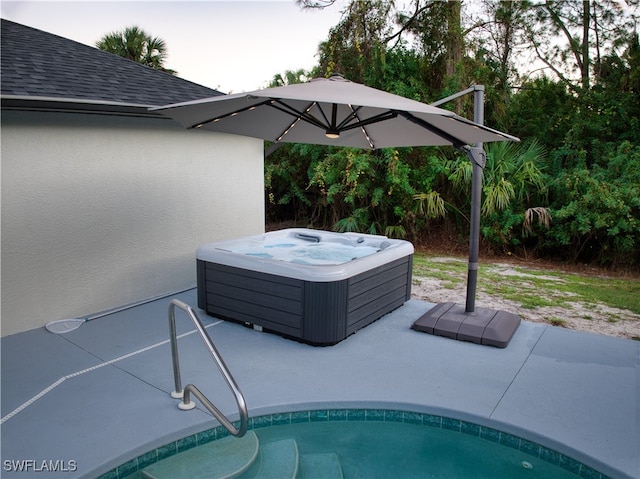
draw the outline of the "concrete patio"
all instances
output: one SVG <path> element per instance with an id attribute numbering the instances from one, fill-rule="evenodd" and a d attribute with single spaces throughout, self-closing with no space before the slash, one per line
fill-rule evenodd
<path id="1" fill-rule="evenodd" d="M 501 349 L 460 342 L 410 330 L 411 324 L 434 304 L 413 300 L 333 347 L 314 347 L 206 316 L 200 316 L 246 398 L 250 416 L 325 408 L 383 408 L 437 414 L 485 425 L 542 444 L 611 477 L 640 478 L 640 343 L 523 321 L 507 348 Z M 16 472 L 17 460 L 58 461 L 65 469 L 54 477 L 94 478 L 154 448 L 218 425 L 202 407 L 188 412 L 180 411 L 169 393 L 174 390 L 167 318 L 168 303 L 174 296 L 195 307 L 197 291 L 191 290 L 90 321 L 68 334 L 55 335 L 42 328 L 2 338 L 2 478 L 44 477 L 34 469 Z M 177 317 L 183 384 L 194 383 L 224 412 L 237 419 L 235 403 L 197 334 L 187 316 L 178 311 Z"/>

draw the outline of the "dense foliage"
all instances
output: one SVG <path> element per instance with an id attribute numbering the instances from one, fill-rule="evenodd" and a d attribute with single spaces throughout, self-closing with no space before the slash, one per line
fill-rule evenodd
<path id="1" fill-rule="evenodd" d="M 500 251 L 611 265 L 640 265 L 640 45 L 635 23 L 636 1 L 622 12 L 619 2 L 558 0 L 516 2 L 488 0 L 470 2 L 414 0 L 404 12 L 391 1 L 353 0 L 319 49 L 319 64 L 313 72 L 292 72 L 274 78 L 274 84 L 291 83 L 312 76 L 327 76 L 337 71 L 353 81 L 428 103 L 478 83 L 486 86 L 485 124 L 519 137 L 522 143 L 486 144 L 487 162 L 484 173 L 481 233 L 484 244 Z M 295 220 L 314 227 L 377 233 L 424 242 L 436 231 L 448 230 L 462 243 L 467 242 L 471 168 L 466 156 L 450 148 L 408 148 L 371 151 L 304 145 L 285 145 L 266 158 L 267 219 L 271 221 Z M 471 119 L 472 97 L 457 100 L 446 106 Z M 332 0 L 297 2 L 308 8 L 331 7 Z"/>

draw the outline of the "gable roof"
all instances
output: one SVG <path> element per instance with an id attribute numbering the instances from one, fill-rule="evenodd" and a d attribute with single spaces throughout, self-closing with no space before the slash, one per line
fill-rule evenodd
<path id="1" fill-rule="evenodd" d="M 222 95 L 219 91 L 211 89 L 104 51 L 52 34 L 1 18 L 0 82 L 3 108 L 44 109 L 140 114 L 146 114 L 149 107 Z"/>

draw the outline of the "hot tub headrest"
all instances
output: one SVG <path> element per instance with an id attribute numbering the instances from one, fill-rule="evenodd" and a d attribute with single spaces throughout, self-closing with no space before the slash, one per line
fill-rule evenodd
<path id="1" fill-rule="evenodd" d="M 299 232 L 295 234 L 295 237 L 302 240 L 312 242 L 319 243 L 321 240 L 320 236 L 304 233 L 299 233 Z"/>

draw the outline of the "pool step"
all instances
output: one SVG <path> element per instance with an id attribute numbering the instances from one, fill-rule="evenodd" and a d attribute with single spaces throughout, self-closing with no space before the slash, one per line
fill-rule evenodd
<path id="1" fill-rule="evenodd" d="M 250 468 L 258 456 L 259 450 L 259 441 L 254 431 L 249 431 L 243 438 L 237 438 L 232 436 L 211 442 L 188 450 L 158 462 L 147 467 L 142 470 L 142 477 L 148 479 L 228 479 L 237 477 Z"/>
<path id="2" fill-rule="evenodd" d="M 141 477 L 145 479 L 272 479 L 343 479 L 342 467 L 336 453 L 299 454 L 297 443 L 294 439 L 281 439 L 261 444 L 254 431 L 249 431 L 243 438 L 227 437 L 187 450 L 144 468 L 141 472 Z"/>
<path id="3" fill-rule="evenodd" d="M 299 473 L 296 479 L 343 479 L 343 474 L 341 464 L 337 453 L 319 453 L 317 454 L 305 454 L 300 457 Z"/>
<path id="4" fill-rule="evenodd" d="M 298 473 L 299 455 L 296 441 L 292 439 L 284 439 L 276 441 L 262 444 L 257 458 L 250 468 L 239 477 L 242 479 L 295 479 Z"/>

